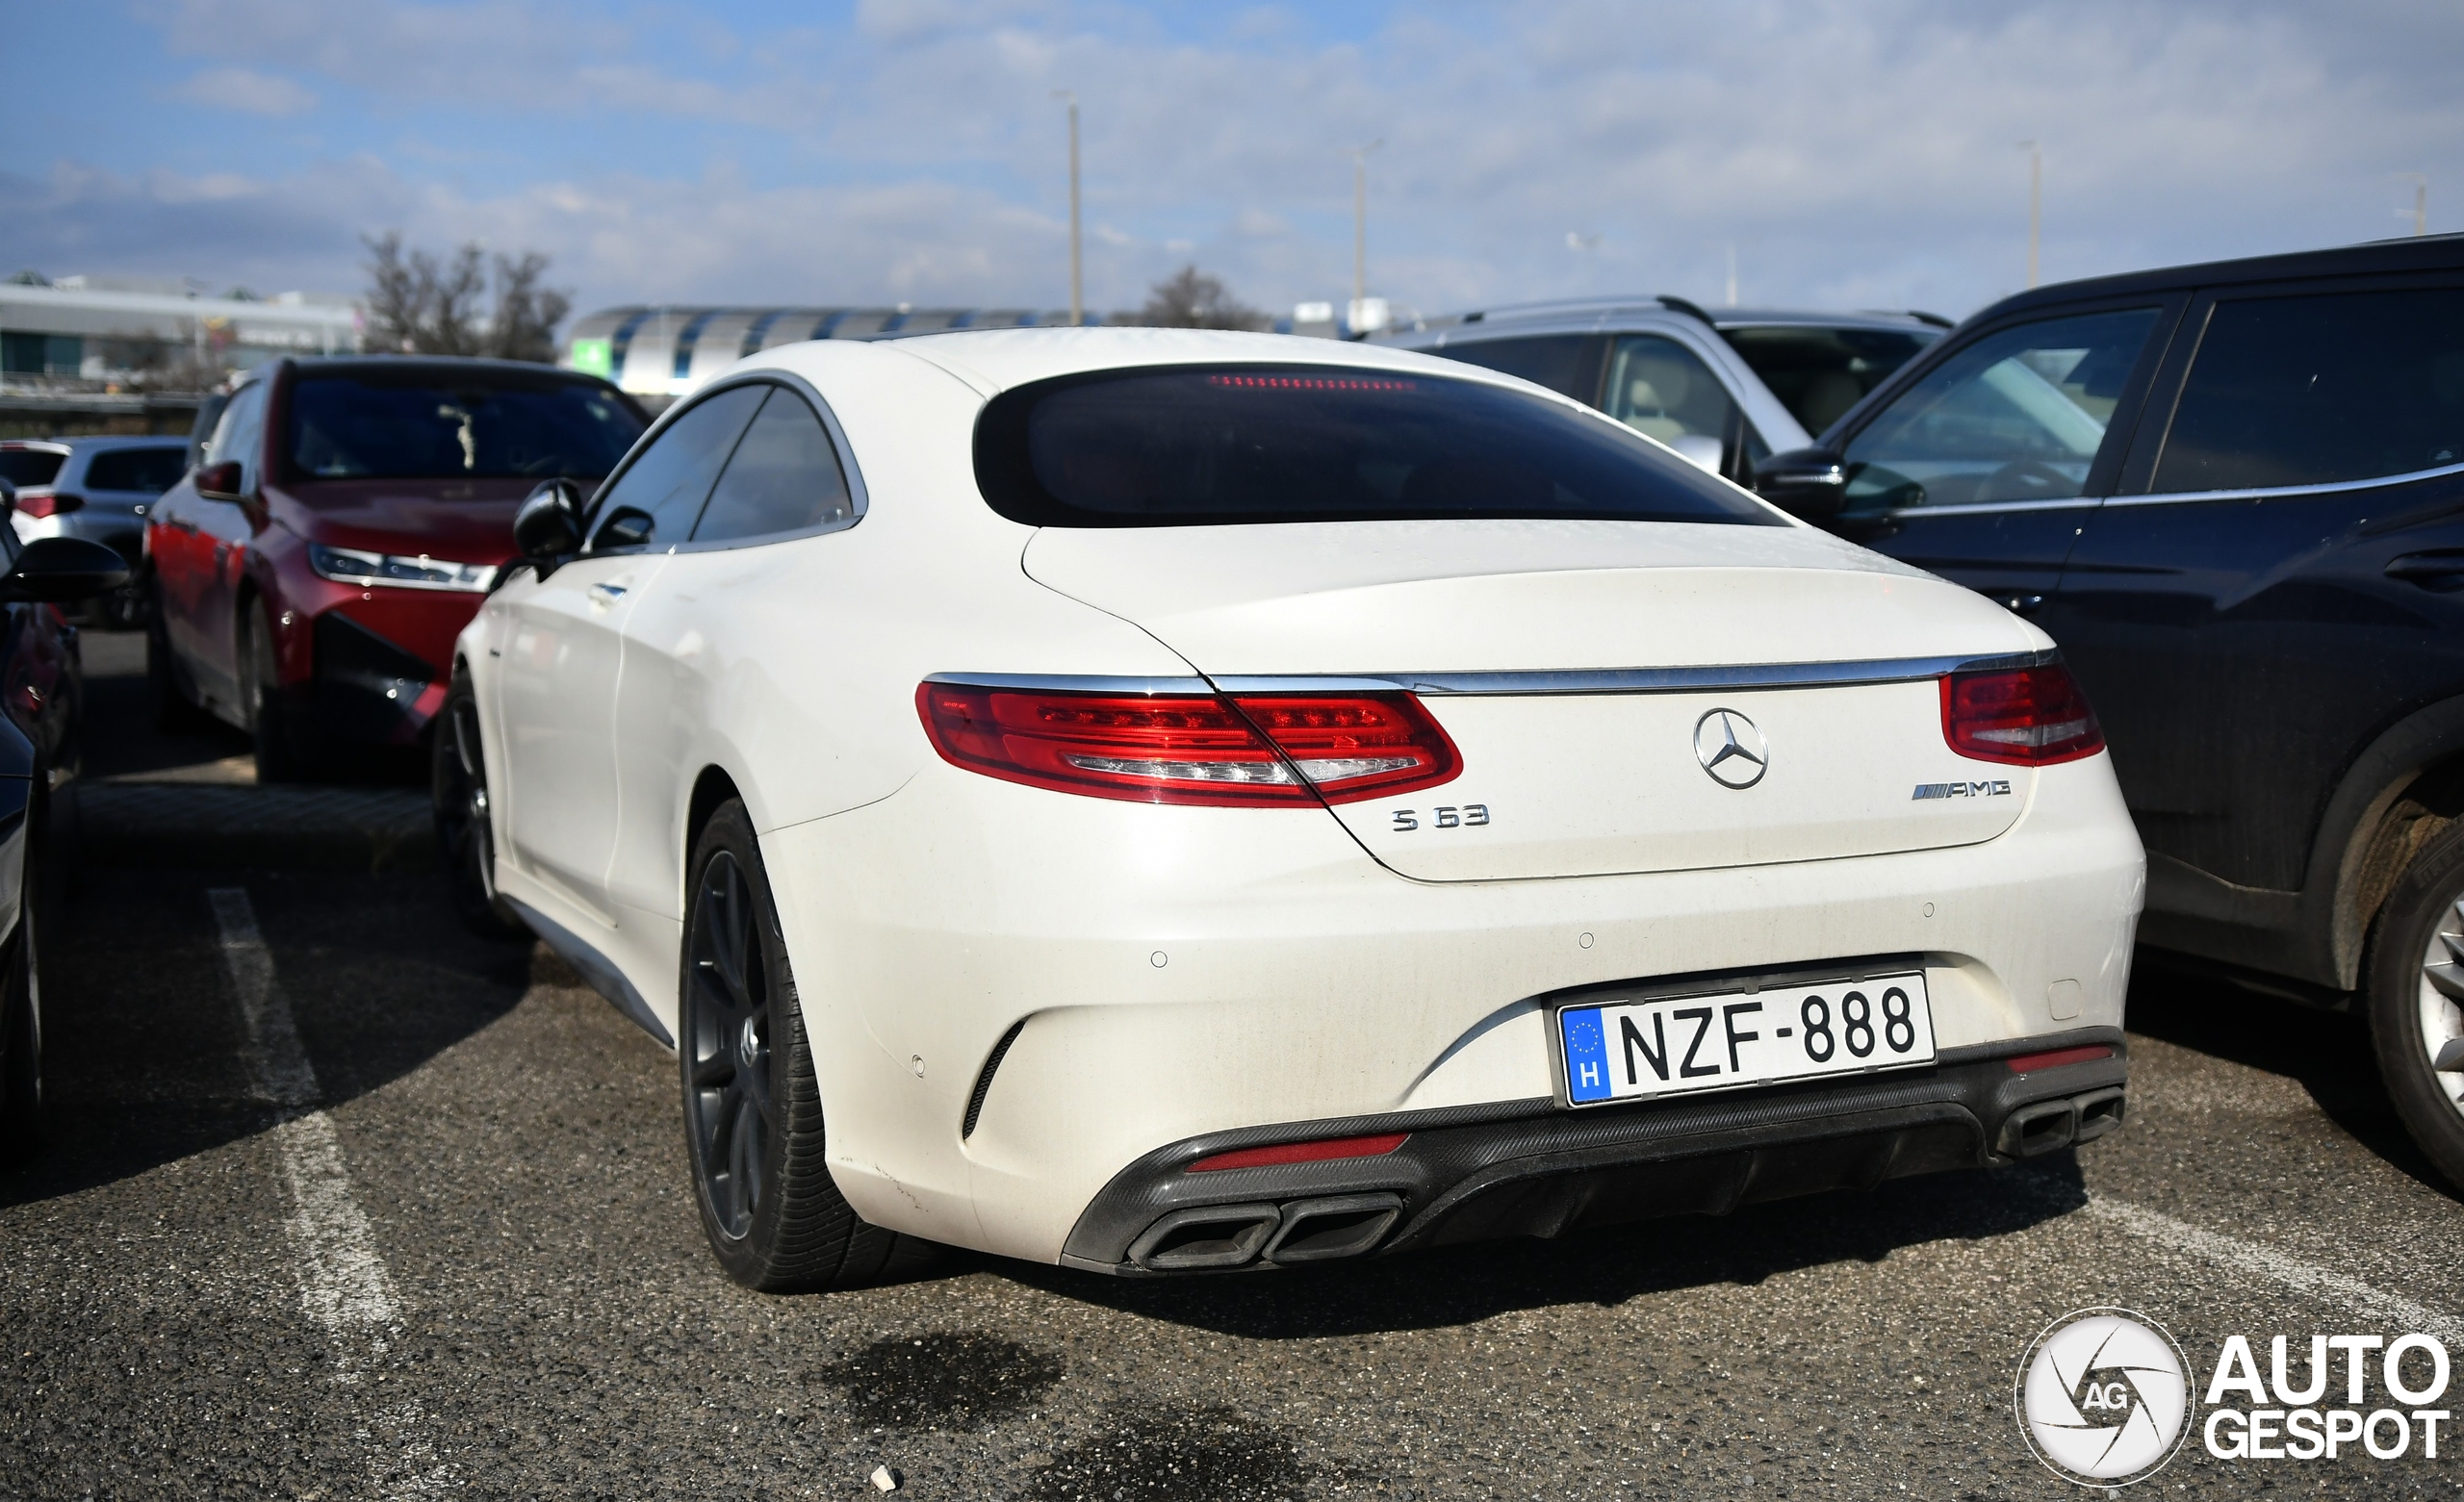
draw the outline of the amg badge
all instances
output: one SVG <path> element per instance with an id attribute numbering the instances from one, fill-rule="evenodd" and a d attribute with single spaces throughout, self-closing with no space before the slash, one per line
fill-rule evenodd
<path id="1" fill-rule="evenodd" d="M 2012 793 L 2012 784 L 2007 780 L 1981 780 L 1924 783 L 1915 785 L 1912 801 L 2004 796 Z"/>

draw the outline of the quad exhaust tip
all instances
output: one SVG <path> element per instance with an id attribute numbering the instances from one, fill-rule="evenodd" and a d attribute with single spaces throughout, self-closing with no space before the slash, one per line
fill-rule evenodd
<path id="1" fill-rule="evenodd" d="M 1155 1272 L 1220 1270 L 1244 1266 L 1260 1260 L 1282 1265 L 1357 1257 L 1373 1249 L 1396 1224 L 1403 1207 L 1399 1194 L 1373 1193 L 1294 1201 L 1281 1206 L 1260 1203 L 1197 1207 L 1171 1211 L 1155 1222 L 1129 1247 L 1129 1260 L 1139 1267 Z"/>
<path id="2" fill-rule="evenodd" d="M 1995 1151 L 2008 1158 L 2029 1158 L 2092 1141 L 2118 1128 L 2124 1120 L 2125 1093 L 2121 1087 L 2109 1087 L 2070 1098 L 2035 1103 L 2013 1111 L 2002 1123 Z"/>

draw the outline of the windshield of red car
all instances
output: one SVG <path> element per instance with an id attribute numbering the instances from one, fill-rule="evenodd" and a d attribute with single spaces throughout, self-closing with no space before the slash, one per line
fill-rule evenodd
<path id="1" fill-rule="evenodd" d="M 440 372 L 432 369 L 301 375 L 290 392 L 287 450 L 294 476 L 300 479 L 595 477 L 610 472 L 644 426 L 631 406 L 599 383 L 517 371 Z"/>

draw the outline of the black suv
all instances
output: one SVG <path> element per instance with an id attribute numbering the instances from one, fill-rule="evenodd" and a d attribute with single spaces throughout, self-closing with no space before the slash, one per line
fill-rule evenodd
<path id="1" fill-rule="evenodd" d="M 2118 276 L 2032 291 L 1987 309 L 1877 389 L 1806 447 L 1758 465 L 1757 489 L 1792 514 L 1988 594 L 2049 631 L 2098 708 L 2149 865 L 2143 943 L 2274 993 L 2343 1007 L 2363 999 L 2386 1085 L 2415 1137 L 2450 1179 L 2464 1183 L 2464 238 L 2451 235 Z"/>

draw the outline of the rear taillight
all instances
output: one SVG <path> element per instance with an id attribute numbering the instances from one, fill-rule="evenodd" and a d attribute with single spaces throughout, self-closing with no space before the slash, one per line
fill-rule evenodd
<path id="1" fill-rule="evenodd" d="M 30 489 L 17 492 L 16 509 L 19 514 L 40 520 L 80 510 L 85 502 L 81 496 L 45 489 Z"/>
<path id="2" fill-rule="evenodd" d="M 1991 762 L 2039 766 L 2079 759 L 2104 750 L 2105 740 L 2094 713 L 2066 666 L 2055 663 L 2026 668 L 1958 674 L 1941 679 L 1942 726 L 1949 748 L 1964 756 Z"/>
<path id="3" fill-rule="evenodd" d="M 937 751 L 952 764 L 992 776 L 1060 791 L 1136 802 L 1222 806 L 1310 805 L 1385 796 L 1443 783 L 1458 774 L 1461 762 L 1449 737 L 1409 693 L 1300 696 L 1115 695 L 925 682 L 916 693 L 920 719 Z"/>

